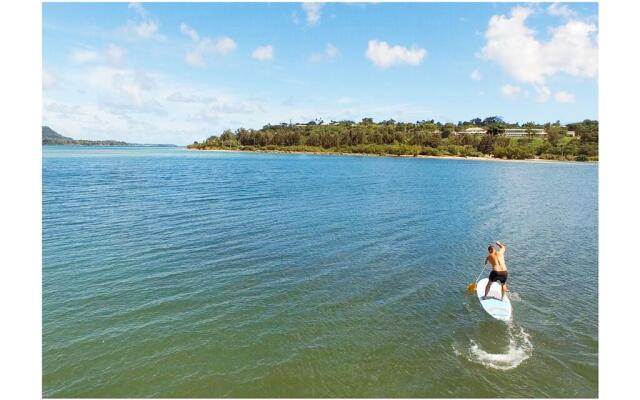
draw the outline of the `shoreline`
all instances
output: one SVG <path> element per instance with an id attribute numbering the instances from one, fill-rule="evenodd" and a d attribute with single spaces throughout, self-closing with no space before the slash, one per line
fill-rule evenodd
<path id="1" fill-rule="evenodd" d="M 242 153 L 262 153 L 285 154 L 312 155 L 322 155 L 368 157 L 406 158 L 433 159 L 468 160 L 503 162 L 538 163 L 559 163 L 582 164 L 593 164 L 598 165 L 599 161 L 582 161 L 560 160 L 532 159 L 508 159 L 496 158 L 488 156 L 474 157 L 456 156 L 446 155 L 440 156 L 418 155 L 403 155 L 381 154 L 359 153 L 325 152 L 284 151 L 280 150 L 261 150 L 205 149 L 195 149 L 185 148 L 189 151 L 206 151 L 219 152 Z"/>

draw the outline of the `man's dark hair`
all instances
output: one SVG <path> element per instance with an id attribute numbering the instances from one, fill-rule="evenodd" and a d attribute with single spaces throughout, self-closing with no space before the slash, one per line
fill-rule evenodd
<path id="1" fill-rule="evenodd" d="M 494 250 L 493 246 L 488 246 L 488 249 L 489 253 L 492 253 Z"/>

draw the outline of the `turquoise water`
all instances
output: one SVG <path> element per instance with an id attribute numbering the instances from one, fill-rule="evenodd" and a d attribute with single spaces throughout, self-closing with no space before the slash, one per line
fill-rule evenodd
<path id="1" fill-rule="evenodd" d="M 202 152 L 162 148 L 97 148 L 66 146 L 43 147 L 43 395 L 47 397 L 502 397 L 595 397 L 598 393 L 598 327 L 597 284 L 598 226 L 598 165 L 495 162 L 458 160 Z M 502 240 L 508 245 L 507 260 L 514 318 L 510 325 L 491 319 L 464 289 L 480 272 L 489 240 Z"/>

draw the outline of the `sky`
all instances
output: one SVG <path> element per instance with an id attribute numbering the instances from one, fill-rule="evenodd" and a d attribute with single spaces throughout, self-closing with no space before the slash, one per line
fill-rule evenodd
<path id="1" fill-rule="evenodd" d="M 170 143 L 183 145 L 222 133 L 223 129 L 259 128 L 268 123 L 344 120 L 387 119 L 409 122 L 434 119 L 446 123 L 497 115 L 510 122 L 572 122 L 598 118 L 598 3 L 326 3 L 43 3 L 43 124 L 68 137 L 100 140 L 111 139 L 137 143 Z"/>

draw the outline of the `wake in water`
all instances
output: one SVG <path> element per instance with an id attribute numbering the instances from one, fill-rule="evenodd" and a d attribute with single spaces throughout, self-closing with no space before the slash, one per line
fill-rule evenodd
<path id="1" fill-rule="evenodd" d="M 471 345 L 466 355 L 467 359 L 472 362 L 478 363 L 490 368 L 502 370 L 507 370 L 514 369 L 531 356 L 533 348 L 529 335 L 523 328 L 514 326 L 513 323 L 509 323 L 507 333 L 509 342 L 505 352 L 499 353 L 490 353 L 482 349 L 474 340 L 470 340 Z M 458 356 L 463 354 L 454 347 L 454 351 Z"/>
<path id="2" fill-rule="evenodd" d="M 514 302 L 518 302 L 522 301 L 522 300 L 518 293 L 510 291 L 509 293 L 509 297 L 510 301 Z"/>

